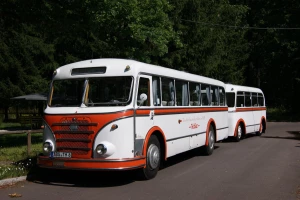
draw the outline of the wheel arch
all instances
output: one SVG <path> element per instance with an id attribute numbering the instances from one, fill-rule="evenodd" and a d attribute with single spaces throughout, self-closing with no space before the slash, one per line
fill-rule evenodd
<path id="1" fill-rule="evenodd" d="M 206 139 L 205 144 L 207 147 L 208 143 L 208 139 L 210 126 L 211 124 L 214 130 L 215 142 L 217 141 L 217 137 L 216 124 L 214 120 L 215 119 L 210 118 L 207 124 L 206 133 Z"/>
<path id="2" fill-rule="evenodd" d="M 243 119 L 239 119 L 236 124 L 234 133 L 234 137 L 238 136 L 237 135 L 237 130 L 240 123 L 242 127 L 243 134 L 246 135 L 246 125 L 244 120 Z"/>
<path id="3" fill-rule="evenodd" d="M 147 152 L 147 148 L 149 140 L 152 135 L 155 135 L 157 138 L 160 144 L 160 148 L 162 157 L 165 161 L 167 158 L 167 147 L 165 135 L 164 133 L 159 127 L 155 126 L 156 127 L 152 127 L 148 132 L 145 138 L 143 146 L 143 156 L 147 157 L 146 156 Z"/>
<path id="4" fill-rule="evenodd" d="M 266 129 L 266 120 L 264 116 L 261 117 L 260 129 L 258 130 L 262 130 L 262 133 L 265 133 Z M 262 126 L 262 127 L 261 128 L 261 126 Z"/>

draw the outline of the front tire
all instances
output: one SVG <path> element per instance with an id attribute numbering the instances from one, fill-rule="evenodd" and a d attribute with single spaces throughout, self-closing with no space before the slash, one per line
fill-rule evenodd
<path id="1" fill-rule="evenodd" d="M 147 147 L 146 162 L 146 166 L 142 169 L 140 171 L 140 177 L 145 180 L 148 180 L 153 178 L 156 176 L 160 166 L 161 156 L 160 148 L 160 144 L 157 137 L 154 135 L 152 135 L 149 140 Z"/>
<path id="2" fill-rule="evenodd" d="M 211 124 L 209 128 L 208 141 L 208 145 L 206 145 L 202 147 L 203 151 L 204 154 L 207 155 L 211 155 L 213 153 L 215 144 L 215 133 L 214 129 L 212 125 Z"/>

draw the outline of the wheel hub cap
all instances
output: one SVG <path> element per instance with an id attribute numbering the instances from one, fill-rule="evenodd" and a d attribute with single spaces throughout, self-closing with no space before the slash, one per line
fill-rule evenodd
<path id="1" fill-rule="evenodd" d="M 239 126 L 238 129 L 238 138 L 241 138 L 242 132 L 241 126 Z"/>
<path id="2" fill-rule="evenodd" d="M 211 149 L 214 148 L 214 135 L 212 131 L 210 131 L 209 144 L 209 146 Z"/>
<path id="3" fill-rule="evenodd" d="M 157 168 L 159 164 L 160 157 L 159 152 L 159 150 L 157 146 L 153 144 L 151 144 L 148 149 L 147 155 L 147 159 L 150 167 L 153 169 Z"/>

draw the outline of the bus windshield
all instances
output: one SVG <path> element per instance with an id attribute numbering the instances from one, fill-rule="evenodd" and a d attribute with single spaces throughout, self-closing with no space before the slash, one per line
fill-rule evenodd
<path id="1" fill-rule="evenodd" d="M 78 107 L 84 104 L 89 107 L 90 106 L 124 106 L 129 104 L 131 100 L 133 77 L 101 77 L 99 78 L 79 79 L 57 80 L 53 81 L 52 88 L 51 87 L 52 94 L 50 95 L 49 104 L 50 107 Z"/>
<path id="2" fill-rule="evenodd" d="M 228 107 L 234 107 L 235 105 L 235 93 L 231 92 L 227 93 L 226 94 L 227 103 Z"/>

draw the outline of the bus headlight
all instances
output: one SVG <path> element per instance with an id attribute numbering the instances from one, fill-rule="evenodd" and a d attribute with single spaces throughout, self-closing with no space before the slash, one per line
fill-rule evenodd
<path id="1" fill-rule="evenodd" d="M 115 146 L 111 143 L 107 141 L 99 141 L 98 145 L 96 147 L 95 145 L 94 154 L 94 158 L 105 158 L 109 157 L 115 153 L 116 151 L 116 150 Z"/>
<path id="2" fill-rule="evenodd" d="M 106 153 L 107 151 L 107 147 L 103 144 L 99 144 L 96 148 L 96 152 L 100 155 L 102 155 Z"/>
<path id="3" fill-rule="evenodd" d="M 53 152 L 53 147 L 52 143 L 49 142 L 45 142 L 43 145 L 43 150 L 45 154 L 49 154 L 52 150 Z"/>

